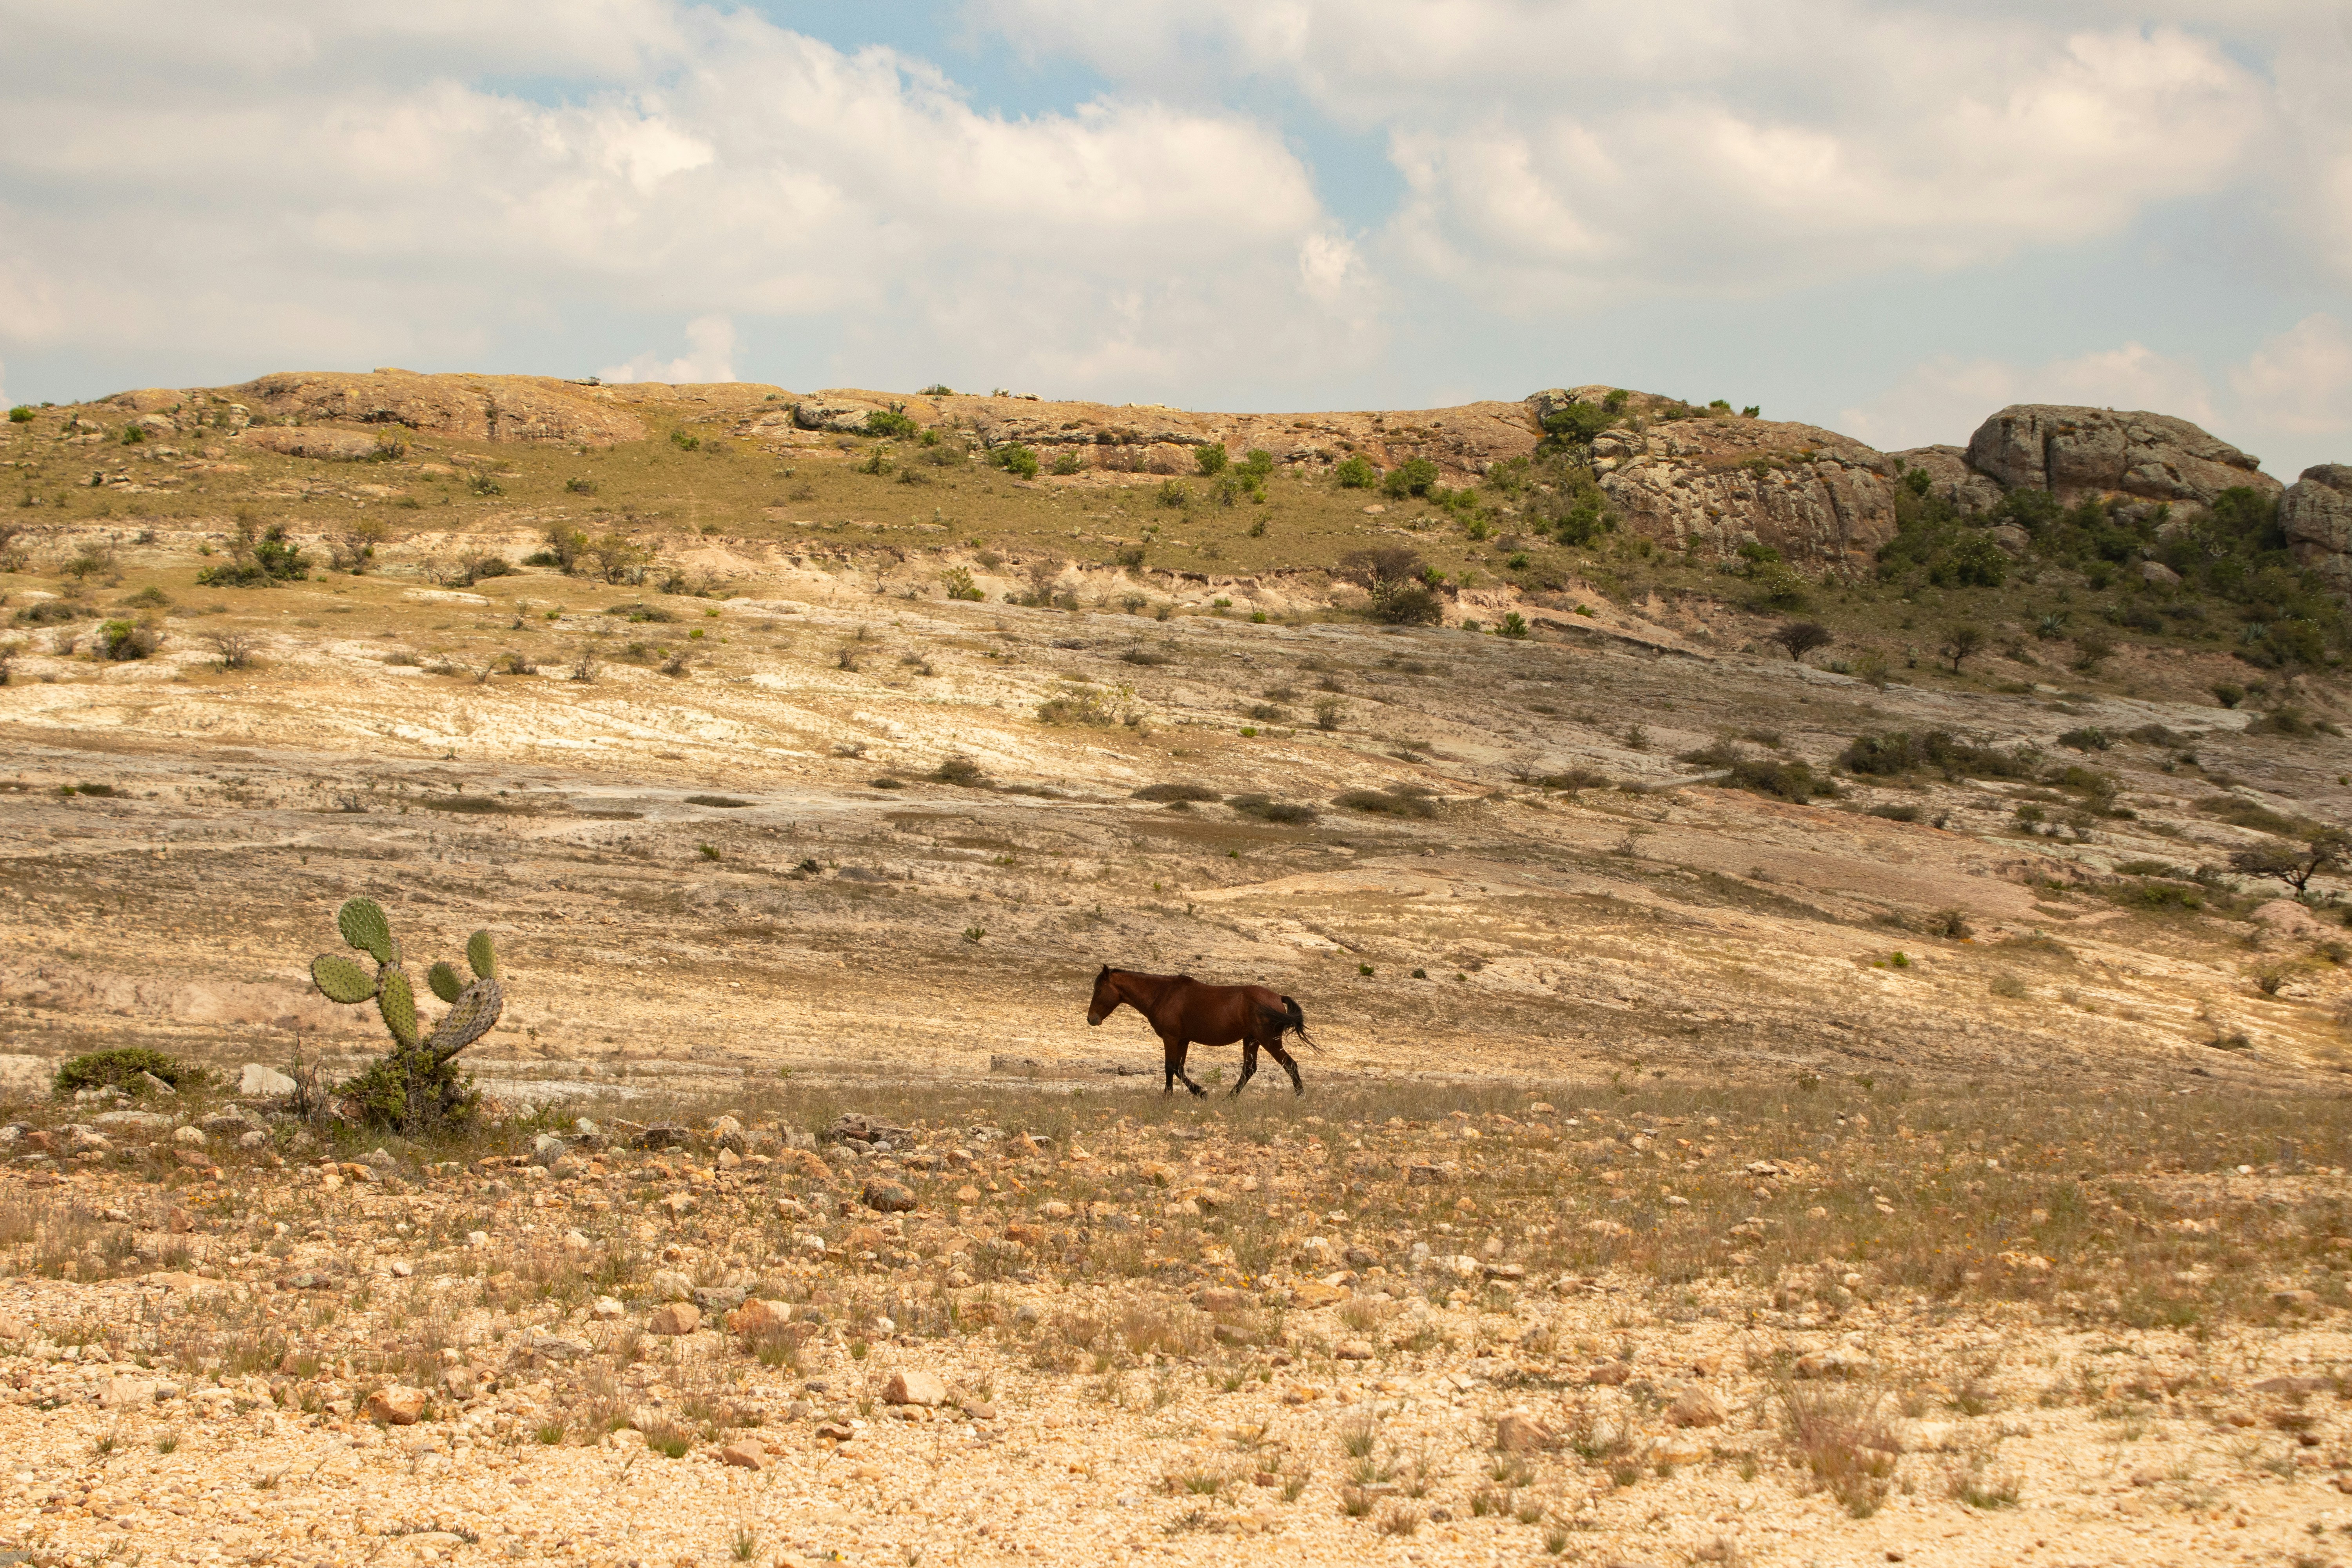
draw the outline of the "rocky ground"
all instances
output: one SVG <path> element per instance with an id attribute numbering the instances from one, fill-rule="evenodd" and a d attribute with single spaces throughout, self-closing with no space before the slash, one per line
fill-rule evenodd
<path id="1" fill-rule="evenodd" d="M 1770 619 L 1705 597 L 1464 588 L 1454 608 L 1529 618 L 1529 637 L 1370 626 L 1324 575 L 1138 572 L 802 537 L 675 536 L 684 593 L 528 569 L 467 588 L 436 581 L 447 537 L 385 538 L 369 573 L 237 589 L 198 584 L 227 520 L 156 517 L 149 528 L 26 533 L 5 585 L 16 649 L 0 698 L 0 1137 L 3 1550 L 49 1561 L 961 1561 L 1264 1554 L 1453 1563 L 2339 1561 L 2352 1510 L 2339 1386 L 2347 1215 L 2343 880 L 2323 872 L 2302 900 L 2228 870 L 2231 855 L 2345 818 L 2352 762 L 2329 678 L 2258 679 L 2215 647 L 2125 647 L 2097 671 L 2064 676 L 1991 649 L 1964 675 L 1895 661 L 1874 682 L 1756 650 Z M 483 1128 L 416 1143 L 288 1115 L 265 1073 L 322 1061 L 331 1084 L 383 1047 L 381 1028 L 308 985 L 345 897 L 377 898 L 420 967 L 492 931 L 508 1001 L 501 1026 L 467 1054 L 492 1103 Z M 1162 1100 L 1156 1043 L 1129 1013 L 1086 1029 L 1087 987 L 1100 963 L 1276 985 L 1309 1019 L 1304 1100 L 1263 1072 L 1242 1100 Z M 150 1046 L 220 1073 L 215 1089 L 100 1104 L 47 1094 L 59 1061 L 111 1046 Z M 1854 749 L 1943 732 L 1946 762 L 1857 771 Z M 114 616 L 160 630 L 144 658 L 91 658 Z M 1192 1070 L 1229 1089 L 1235 1058 L 1203 1051 Z M 959 563 L 983 602 L 940 596 Z"/>
<path id="2" fill-rule="evenodd" d="M 2330 1562 L 2352 1520 L 2352 1436 L 2343 1425 L 2345 1173 L 2303 1163 L 2206 1168 L 2279 1141 L 2279 1113 L 2125 1094 L 2010 1109 L 1846 1084 L 1791 1090 L 1786 1106 L 1732 1090 L 1542 1091 L 1398 1085 L 1222 1104 L 946 1086 L 856 1096 L 749 1086 L 699 1125 L 608 1118 L 456 1149 L 383 1140 L 368 1153 L 254 1106 L 111 1112 L 53 1104 L 18 1122 L 0 1214 L 15 1272 L 0 1293 L 0 1425 L 16 1462 L 0 1494 L 0 1532 L 37 1562 L 1214 1561 L 1270 1550 L 1336 1562 Z M 2311 1105 L 2281 1106 L 2309 1149 Z"/>

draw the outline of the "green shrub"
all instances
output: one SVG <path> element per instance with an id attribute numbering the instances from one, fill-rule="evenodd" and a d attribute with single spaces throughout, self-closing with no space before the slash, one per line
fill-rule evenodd
<path id="1" fill-rule="evenodd" d="M 31 422 L 35 418 L 36 410 L 29 405 L 18 405 L 10 408 L 9 418 L 12 423 L 23 424 Z"/>
<path id="2" fill-rule="evenodd" d="M 1516 611 L 1507 612 L 1496 630 L 1496 635 L 1509 639 L 1524 639 L 1529 635 L 1529 626 L 1522 615 Z"/>
<path id="3" fill-rule="evenodd" d="M 1189 504 L 1191 494 L 1189 487 L 1181 479 L 1170 479 L 1163 481 L 1157 490 L 1155 499 L 1160 505 L 1171 508 L 1182 508 Z"/>
<path id="4" fill-rule="evenodd" d="M 672 431 L 670 437 L 671 443 L 680 450 L 688 451 L 698 450 L 702 444 L 700 438 L 682 429 Z"/>
<path id="5" fill-rule="evenodd" d="M 951 601 L 982 602 L 985 595 L 975 584 L 972 574 L 969 568 L 959 566 L 950 569 L 942 574 L 947 597 Z"/>
<path id="6" fill-rule="evenodd" d="M 2006 752 L 1956 738 L 1949 731 L 1939 729 L 1919 731 L 1901 731 L 1854 737 L 1840 757 L 1840 765 L 1857 774 L 1891 776 L 1931 769 L 1950 777 L 2023 778 L 2032 775 L 2034 759 L 2025 748 Z"/>
<path id="7" fill-rule="evenodd" d="M 1380 479 L 1379 470 L 1364 456 L 1352 455 L 1337 465 L 1333 470 L 1333 478 L 1341 489 L 1371 489 Z"/>
<path id="8" fill-rule="evenodd" d="M 1263 793 L 1242 793 L 1226 797 L 1225 803 L 1238 813 L 1259 820 L 1279 825 L 1298 825 L 1314 822 L 1317 815 L 1315 808 L 1303 804 L 1280 802 Z"/>
<path id="9" fill-rule="evenodd" d="M 866 415 L 864 424 L 866 434 L 889 438 L 914 439 L 921 434 L 921 427 L 897 405 L 888 409 L 871 411 Z"/>
<path id="10" fill-rule="evenodd" d="M 2095 726 L 2085 726 L 2062 732 L 2057 738 L 2058 743 L 2080 751 L 2104 751 L 2111 748 L 2114 741 L 2105 731 Z"/>
<path id="11" fill-rule="evenodd" d="M 1075 446 L 1065 446 L 1055 458 L 1050 471 L 1058 476 L 1071 476 L 1082 472 L 1087 465 L 1082 452 Z"/>
<path id="12" fill-rule="evenodd" d="M 160 629 L 145 623 L 117 619 L 102 623 L 99 632 L 100 656 L 109 661 L 129 661 L 145 659 L 155 652 L 163 638 Z"/>
<path id="13" fill-rule="evenodd" d="M 60 1065 L 54 1080 L 56 1090 L 62 1095 L 84 1089 L 109 1087 L 132 1088 L 143 1074 L 150 1074 L 176 1089 L 202 1088 L 211 1076 L 204 1069 L 152 1048 L 127 1046 L 76 1057 Z"/>
<path id="14" fill-rule="evenodd" d="M 994 449 L 990 459 L 1007 472 L 1024 479 L 1034 479 L 1039 470 L 1039 463 L 1034 448 L 1020 443 L 1012 443 Z"/>
<path id="15" fill-rule="evenodd" d="M 1221 442 L 1209 442 L 1194 447 L 1197 469 L 1203 477 L 1213 477 L 1224 471 L 1228 465 L 1229 454 Z"/>
<path id="16" fill-rule="evenodd" d="M 1208 786 L 1185 783 L 1171 783 L 1144 786 L 1133 792 L 1131 798 L 1153 803 L 1181 802 L 1212 802 L 1220 799 L 1219 792 Z"/>
<path id="17" fill-rule="evenodd" d="M 1387 789 L 1358 789 L 1343 792 L 1333 798 L 1333 804 L 1341 808 L 1369 814 L 1428 819 L 1435 815 L 1436 805 L 1430 797 L 1433 792 L 1421 785 L 1403 784 Z"/>
<path id="18" fill-rule="evenodd" d="M 1441 475 L 1435 463 L 1427 458 L 1411 458 L 1391 469 L 1382 478 L 1381 486 L 1385 492 L 1393 498 L 1401 500 L 1410 496 L 1425 496 Z"/>
<path id="19" fill-rule="evenodd" d="M 1804 805 L 1817 795 L 1833 796 L 1838 793 L 1835 784 L 1818 776 L 1803 763 L 1749 756 L 1725 742 L 1681 754 L 1677 760 L 1689 764 L 1723 770 L 1727 775 L 1723 784 Z"/>

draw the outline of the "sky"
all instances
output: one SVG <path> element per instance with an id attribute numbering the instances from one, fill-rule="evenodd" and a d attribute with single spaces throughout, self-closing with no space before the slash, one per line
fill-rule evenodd
<path id="1" fill-rule="evenodd" d="M 913 390 L 924 384 L 1222 409 L 1414 408 L 1593 383 L 1760 406 L 1892 448 L 1965 439 L 1985 416 L 2014 401 L 2080 403 L 2179 414 L 2256 453 L 2277 476 L 2352 456 L 2352 5 L 2329 0 L 1685 0 L 1668 7 L 1575 0 L 905 0 L 861 5 L 624 0 L 407 0 L 396 6 L 0 1 L 0 399 L 67 402 L 133 387 L 230 384 L 272 370 L 413 368 Z"/>

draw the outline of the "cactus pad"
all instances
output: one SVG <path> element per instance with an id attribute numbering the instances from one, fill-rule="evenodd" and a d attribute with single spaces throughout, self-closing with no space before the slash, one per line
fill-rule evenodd
<path id="1" fill-rule="evenodd" d="M 381 964 L 392 964 L 399 963 L 399 952 L 391 935 L 388 921 L 382 908 L 374 900 L 362 897 L 356 897 L 345 901 L 339 910 L 337 921 L 340 931 L 349 945 L 369 952 Z"/>
<path id="2" fill-rule="evenodd" d="M 377 990 L 377 977 L 361 963 L 339 954 L 322 953 L 314 958 L 310 972 L 316 985 L 330 1000 L 347 1005 L 362 1003 L 374 996 Z"/>
<path id="3" fill-rule="evenodd" d="M 467 955 L 474 974 L 479 979 L 488 980 L 496 978 L 497 970 L 491 936 L 488 931 L 476 931 L 468 940 L 467 946 Z"/>
<path id="4" fill-rule="evenodd" d="M 434 1032 L 428 1045 L 434 1056 L 446 1058 L 464 1048 L 488 1032 L 496 1024 L 503 1009 L 502 991 L 496 978 L 482 978 L 466 988 Z"/>
<path id="5" fill-rule="evenodd" d="M 404 972 L 388 967 L 382 973 L 378 998 L 381 1016 L 400 1047 L 414 1049 L 418 1042 L 418 1025 L 412 988 Z"/>
<path id="6" fill-rule="evenodd" d="M 457 1003 L 465 986 L 452 965 L 446 962 L 436 962 L 427 972 L 428 984 L 435 994 L 446 1003 Z"/>

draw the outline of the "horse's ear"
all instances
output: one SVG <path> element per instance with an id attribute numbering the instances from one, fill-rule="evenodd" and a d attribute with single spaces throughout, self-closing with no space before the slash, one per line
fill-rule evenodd
<path id="1" fill-rule="evenodd" d="M 1106 963 L 1101 969 L 1097 976 L 1097 984 L 1109 976 L 1112 972 L 1111 968 Z"/>

